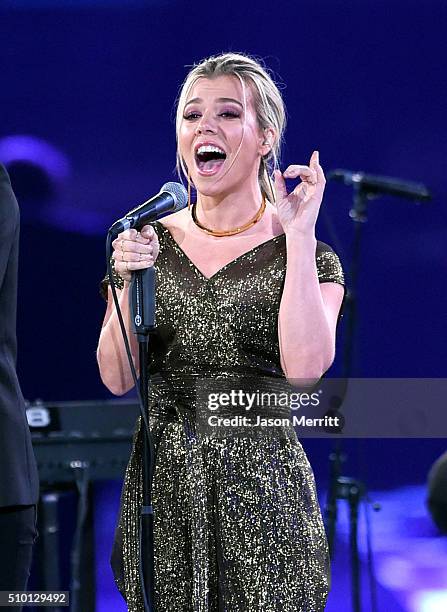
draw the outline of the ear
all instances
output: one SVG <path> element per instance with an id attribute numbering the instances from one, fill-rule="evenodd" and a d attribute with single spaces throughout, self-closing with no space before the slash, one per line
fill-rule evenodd
<path id="1" fill-rule="evenodd" d="M 276 139 L 276 133 L 273 128 L 269 127 L 264 129 L 261 134 L 260 145 L 259 151 L 261 156 L 263 157 L 269 154 L 272 149 Z"/>

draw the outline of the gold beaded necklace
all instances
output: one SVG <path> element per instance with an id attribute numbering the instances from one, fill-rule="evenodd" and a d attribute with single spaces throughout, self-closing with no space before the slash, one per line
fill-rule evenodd
<path id="1" fill-rule="evenodd" d="M 218 237 L 231 236 L 242 232 L 251 227 L 259 221 L 263 214 L 265 210 L 266 206 L 266 198 L 264 193 L 262 200 L 260 208 L 254 217 L 248 222 L 242 226 L 236 228 L 231 230 L 215 230 L 208 228 L 199 222 L 196 215 L 196 209 L 197 203 L 194 203 L 191 208 L 191 215 L 194 223 L 201 229 L 210 235 Z"/>

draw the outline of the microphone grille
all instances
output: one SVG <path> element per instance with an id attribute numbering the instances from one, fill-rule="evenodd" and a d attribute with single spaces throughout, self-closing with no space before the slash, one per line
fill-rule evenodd
<path id="1" fill-rule="evenodd" d="M 166 182 L 162 187 L 160 191 L 163 192 L 167 192 L 174 198 L 175 204 L 175 208 L 173 212 L 176 212 L 186 207 L 188 200 L 188 196 L 187 192 L 185 188 L 181 183 L 175 182 Z"/>

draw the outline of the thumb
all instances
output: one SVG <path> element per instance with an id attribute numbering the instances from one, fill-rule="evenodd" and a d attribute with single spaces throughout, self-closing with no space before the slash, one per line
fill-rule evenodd
<path id="1" fill-rule="evenodd" d="M 287 190 L 284 178 L 280 170 L 275 170 L 273 175 L 274 181 L 274 188 L 276 200 L 277 202 L 282 200 L 287 197 Z"/>

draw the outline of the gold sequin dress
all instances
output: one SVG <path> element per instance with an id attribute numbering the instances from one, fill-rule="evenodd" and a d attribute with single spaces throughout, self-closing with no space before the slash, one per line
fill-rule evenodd
<path id="1" fill-rule="evenodd" d="M 286 242 L 284 234 L 259 245 L 232 261 L 208 279 L 191 262 L 164 226 L 157 222 L 154 226 L 159 239 L 160 251 L 156 264 L 156 334 L 152 341 L 150 407 L 150 422 L 156 449 L 153 492 L 156 612 L 318 612 L 324 610 L 329 586 L 329 562 L 327 544 L 316 493 L 313 472 L 292 427 L 285 427 L 273 436 L 208 436 L 199 434 L 195 420 L 197 379 L 203 377 L 252 376 L 275 382 L 285 380 L 280 365 L 277 322 L 286 265 Z M 141 499 L 141 435 L 138 423 L 124 484 L 112 558 L 115 580 L 131 612 L 143 612 L 138 565 L 138 528 Z M 320 282 L 344 283 L 340 260 L 328 245 L 317 242 L 316 263 Z"/>

